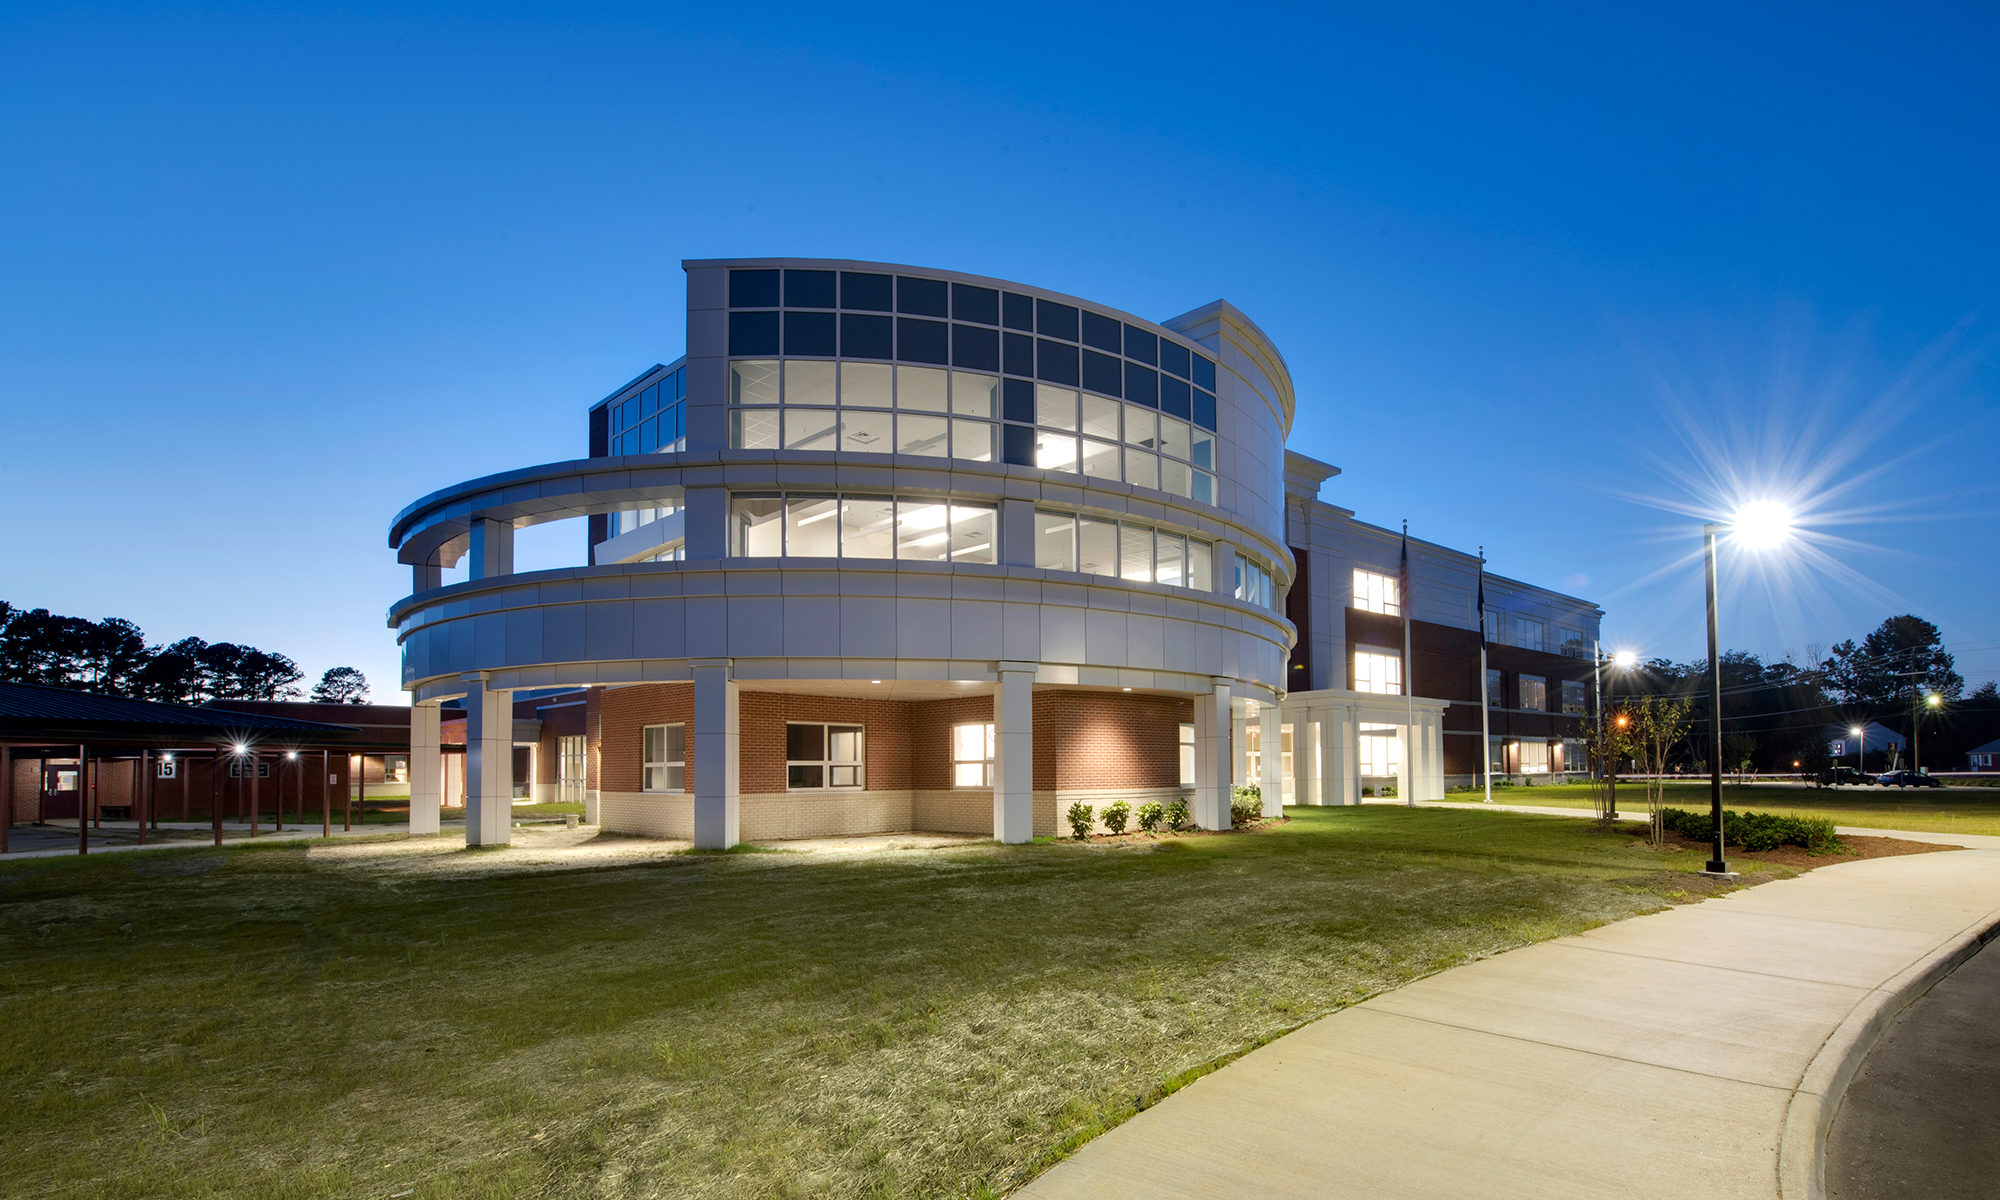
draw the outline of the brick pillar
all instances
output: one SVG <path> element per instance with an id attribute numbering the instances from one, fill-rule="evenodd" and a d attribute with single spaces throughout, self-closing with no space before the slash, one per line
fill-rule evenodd
<path id="1" fill-rule="evenodd" d="M 697 659 L 691 663 L 694 679 L 694 844 L 701 849 L 728 849 L 739 842 L 739 685 L 731 678 L 732 664 L 730 659 Z"/>
<path id="2" fill-rule="evenodd" d="M 1211 830 L 1228 829 L 1230 824 L 1229 801 L 1232 783 L 1232 763 L 1231 744 L 1232 718 L 1230 702 L 1231 686 L 1227 679 L 1213 679 L 1210 693 L 1195 696 L 1195 785 L 1194 820 L 1198 827 Z"/>
<path id="3" fill-rule="evenodd" d="M 994 696 L 994 777 L 993 781 L 994 837 L 1003 843 L 1018 844 L 1033 840 L 1033 695 L 1034 663 L 1004 662 L 996 664 L 997 681 Z"/>
<path id="4" fill-rule="evenodd" d="M 411 835 L 434 835 L 440 832 L 442 794 L 441 715 L 439 703 L 414 703 L 411 708 L 410 751 L 411 789 L 409 821 Z"/>
<path id="5" fill-rule="evenodd" d="M 467 712 L 466 743 L 466 840 L 468 846 L 508 845 L 511 835 L 513 711 L 510 692 L 486 689 L 484 676 L 475 674 L 463 677 L 468 686 L 465 702 Z"/>

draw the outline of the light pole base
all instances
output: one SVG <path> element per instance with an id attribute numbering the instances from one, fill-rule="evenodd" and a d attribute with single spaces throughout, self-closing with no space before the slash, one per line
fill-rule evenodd
<path id="1" fill-rule="evenodd" d="M 1717 879 L 1725 882 L 1734 883 L 1740 880 L 1739 874 L 1728 869 L 1726 862 L 1710 861 L 1700 873 L 1702 876 Z"/>

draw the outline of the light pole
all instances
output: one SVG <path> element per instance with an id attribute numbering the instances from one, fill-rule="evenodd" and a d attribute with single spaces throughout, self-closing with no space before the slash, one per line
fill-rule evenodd
<path id="1" fill-rule="evenodd" d="M 1856 725 L 1850 728 L 1850 734 L 1856 738 L 1857 750 L 1857 772 L 1865 777 L 1865 726 Z"/>
<path id="2" fill-rule="evenodd" d="M 1718 530 L 1730 530 L 1739 542 L 1752 549 L 1772 548 L 1782 543 L 1789 534 L 1793 515 L 1783 503 L 1765 500 L 1749 502 L 1739 508 L 1731 522 L 1703 524 L 1711 710 L 1710 715 L 1712 855 L 1702 874 L 1730 877 L 1724 851 L 1724 816 L 1722 794 L 1722 729 L 1715 541 Z"/>
<path id="3" fill-rule="evenodd" d="M 1920 758 L 1920 736 L 1922 708 L 1917 707 L 1913 694 L 1912 742 L 1911 770 L 1918 774 L 1922 773 Z M 1935 693 L 1927 693 L 1923 695 L 1924 708 L 1935 710 L 1941 706 L 1942 697 Z"/>

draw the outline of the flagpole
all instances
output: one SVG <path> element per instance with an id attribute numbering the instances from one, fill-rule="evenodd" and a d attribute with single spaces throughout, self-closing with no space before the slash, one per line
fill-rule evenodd
<path id="1" fill-rule="evenodd" d="M 1480 754 L 1483 765 L 1484 803 L 1492 804 L 1492 794 L 1490 728 L 1490 702 L 1488 692 L 1487 646 L 1484 634 L 1484 553 L 1481 545 L 1480 554 L 1478 589 L 1478 631 L 1480 642 L 1480 701 L 1482 742 Z"/>
<path id="2" fill-rule="evenodd" d="M 1403 525 L 1399 606 L 1402 614 L 1403 636 L 1403 678 L 1406 701 L 1406 722 L 1403 732 L 1404 798 L 1407 807 L 1415 807 L 1419 770 L 1414 760 L 1417 740 L 1414 735 L 1414 678 L 1411 648 L 1411 574 L 1408 552 L 1407 518 Z"/>

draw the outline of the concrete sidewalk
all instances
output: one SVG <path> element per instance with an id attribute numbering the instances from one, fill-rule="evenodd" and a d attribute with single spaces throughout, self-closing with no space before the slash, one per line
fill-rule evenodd
<path id="1" fill-rule="evenodd" d="M 1621 1197 L 1817 1197 L 1820 1155 L 1832 1108 L 1867 1047 L 1902 1007 L 1971 953 L 2000 918 L 2000 850 L 1982 849 L 1846 863 L 1487 959 L 1439 974 L 1319 1020 L 1202 1079 L 1091 1143 L 1017 1193 L 1034 1199 L 1134 1197 Z"/>

